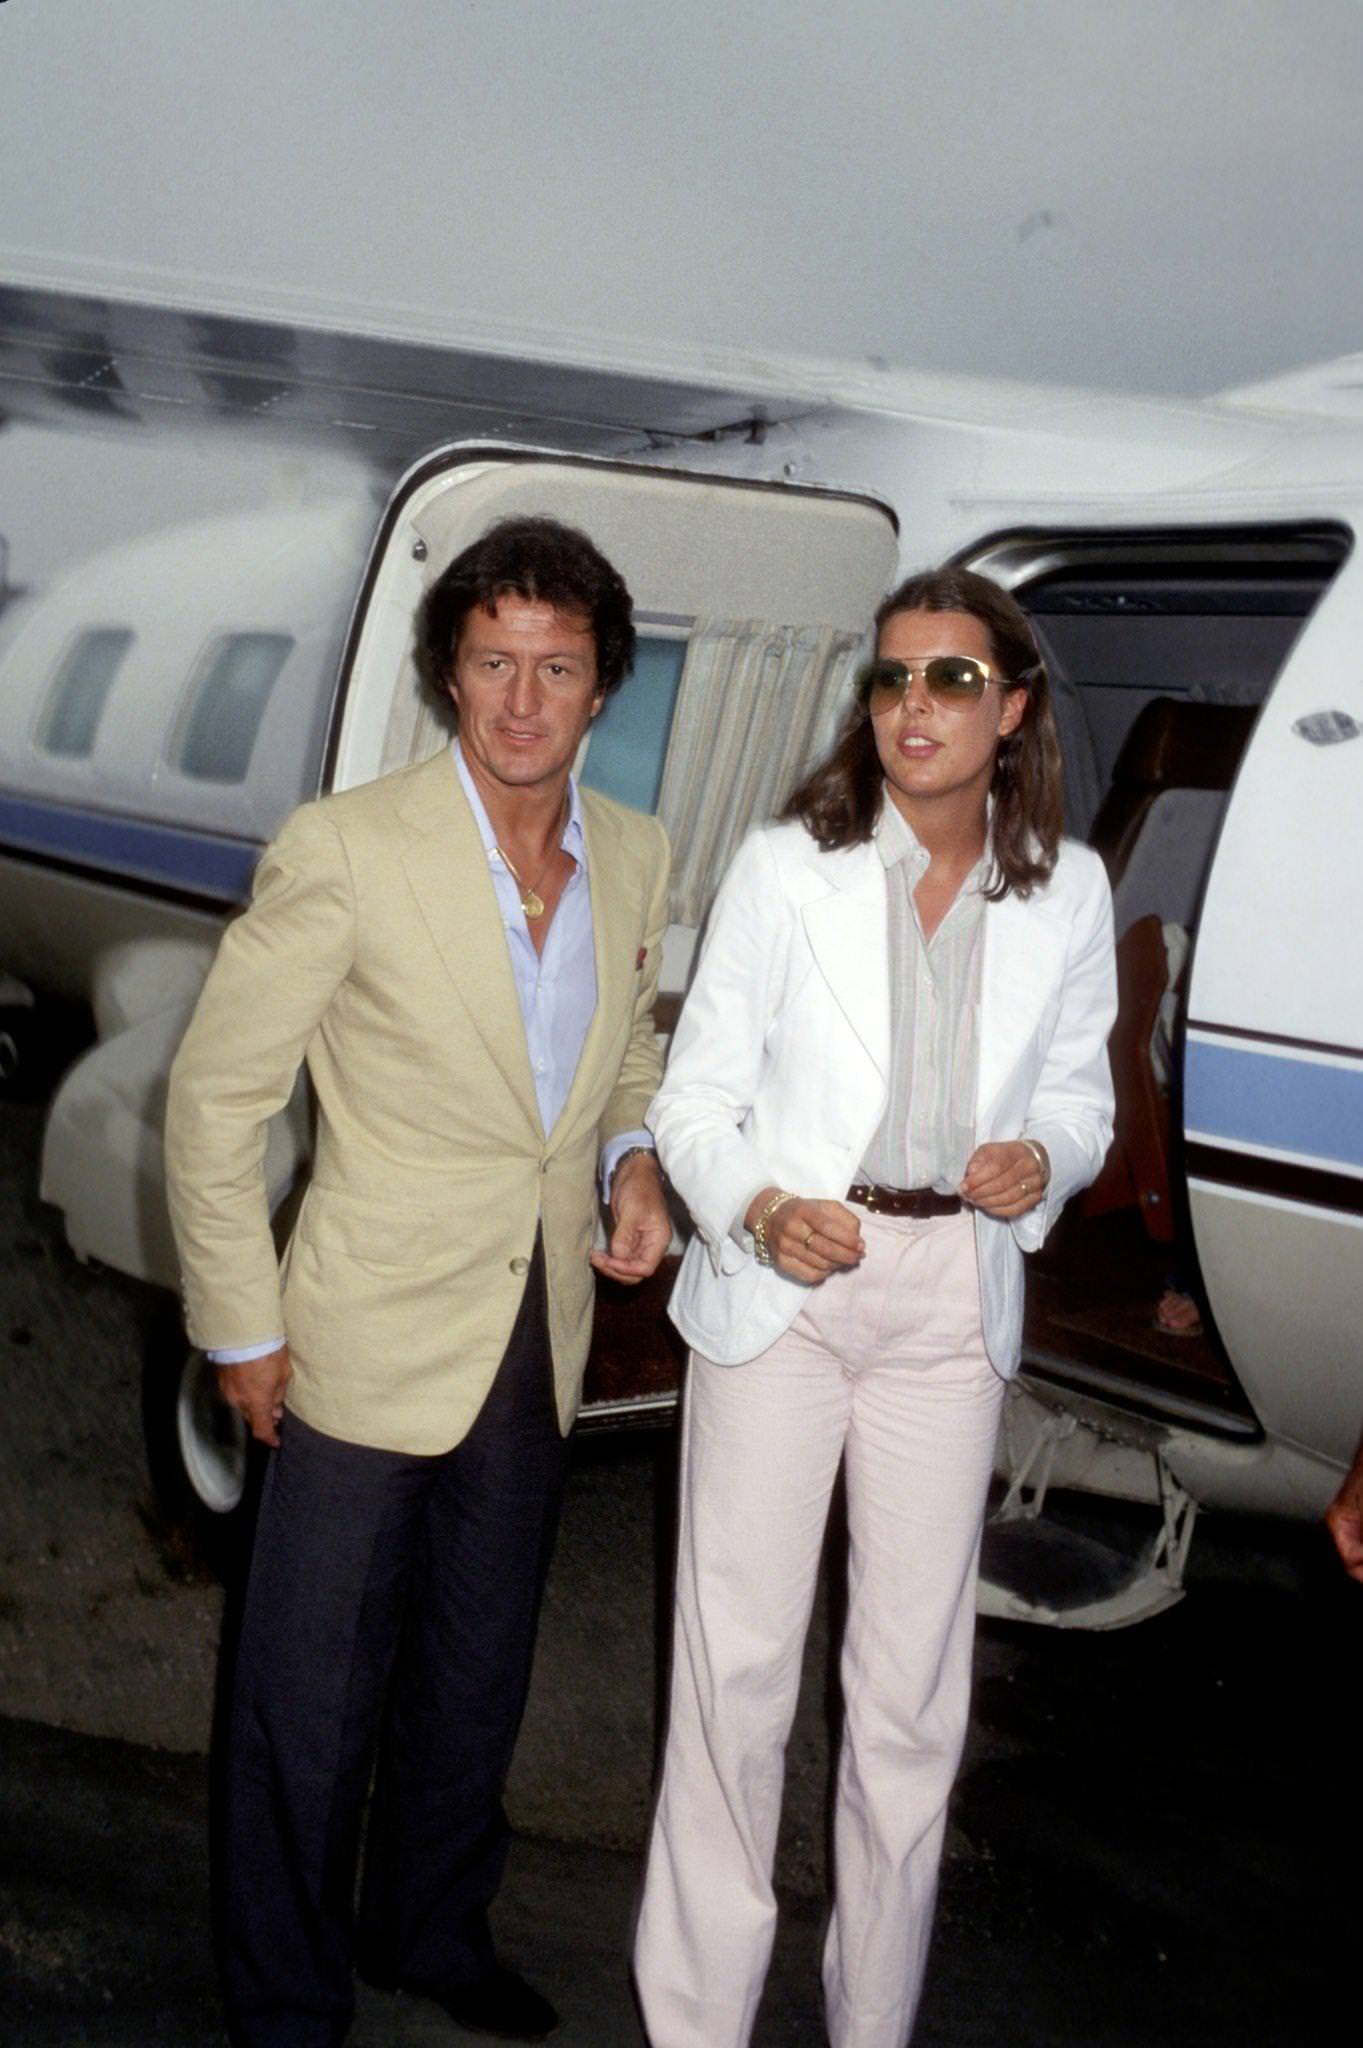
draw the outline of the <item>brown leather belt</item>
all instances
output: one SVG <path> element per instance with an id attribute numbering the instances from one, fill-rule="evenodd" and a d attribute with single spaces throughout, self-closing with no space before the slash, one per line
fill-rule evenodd
<path id="1" fill-rule="evenodd" d="M 963 1205 L 959 1195 L 942 1194 L 930 1188 L 896 1189 L 875 1184 L 855 1183 L 848 1189 L 847 1200 L 876 1213 L 922 1220 L 959 1214 Z"/>

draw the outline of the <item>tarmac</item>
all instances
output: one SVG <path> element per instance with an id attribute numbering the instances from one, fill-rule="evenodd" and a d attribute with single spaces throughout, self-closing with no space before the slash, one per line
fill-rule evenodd
<path id="1" fill-rule="evenodd" d="M 950 1815 L 935 1936 L 914 2048 L 1300 2048 L 1357 2037 L 1358 1855 L 1363 1836 L 1363 1590 L 1345 1579 L 1318 1528 L 1206 1517 L 1193 1542 L 1186 1600 L 1149 1623 L 1103 1636 L 981 1624 L 970 1736 Z M 137 1354 L 154 1306 L 144 1289 L 75 1264 L 32 1191 L 39 1118 L 20 1105 L 0 1104 L 0 1895 L 0 2042 L 7 2048 L 219 2048 L 225 2039 L 214 1980 L 208 1829 L 213 1682 L 223 1597 L 158 1523 L 141 1456 Z M 507 1797 L 516 1837 L 496 1925 L 503 1952 L 560 2006 L 562 2048 L 640 2048 L 626 1961 L 658 1734 L 674 1474 L 669 1436 L 577 1446 L 523 1736 Z M 828 1599 L 817 1609 L 791 1745 L 778 1869 L 782 1920 L 754 2048 L 823 2044 L 817 1975 L 825 1892 L 824 1818 L 835 1709 Z M 433 2004 L 359 1988 L 354 2048 L 470 2043 Z"/>
<path id="2" fill-rule="evenodd" d="M 1046 1635 L 985 1623 L 971 1741 L 955 1797 L 928 1983 L 914 2048 L 1292 2048 L 1354 2037 L 1345 2019 L 1356 2003 L 1360 1599 L 1305 1533 L 1254 1528 L 1220 1534 L 1182 1607 L 1140 1628 L 1104 1638 Z M 0 2039 L 19 2048 L 218 2048 L 224 2037 L 214 1989 L 207 1852 L 208 1760 L 11 1719 L 0 1726 Z M 642 2042 L 624 1961 L 640 1868 L 638 1853 L 519 1834 L 496 1922 L 501 1947 L 562 2009 L 562 2048 L 634 2048 Z M 816 1973 L 823 1907 L 814 1894 L 788 1890 L 756 2048 L 822 2043 Z M 431 2004 L 360 1989 L 354 2048 L 422 2048 L 468 2040 Z"/>

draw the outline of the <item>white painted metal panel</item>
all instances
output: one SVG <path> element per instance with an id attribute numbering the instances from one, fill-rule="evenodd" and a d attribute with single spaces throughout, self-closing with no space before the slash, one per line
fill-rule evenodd
<path id="1" fill-rule="evenodd" d="M 1204 903 L 1190 995 L 1191 1018 L 1273 1036 L 1358 1047 L 1363 1045 L 1363 925 L 1359 919 L 1357 880 L 1363 853 L 1363 554 L 1355 550 L 1307 623 L 1261 715 L 1228 808 Z M 1300 722 L 1330 711 L 1343 713 L 1361 728 L 1357 738 L 1315 744 L 1298 729 Z"/>
<path id="2" fill-rule="evenodd" d="M 1318 1456 L 1347 1464 L 1363 1421 L 1363 1217 L 1286 1201 L 1272 1195 L 1194 1181 L 1190 1196 L 1203 1276 L 1218 1316 L 1218 1325 L 1245 1391 L 1270 1439 L 1286 1439 Z M 1332 1490 L 1323 1477 L 1317 1511 L 1322 1510 Z"/>
<path id="3" fill-rule="evenodd" d="M 1269 1436 L 1344 1463 L 1356 1441 L 1363 1404 L 1363 941 L 1357 886 L 1363 839 L 1363 565 L 1355 552 L 1323 598 L 1264 707 L 1230 802 L 1206 895 L 1191 984 L 1183 1096 L 1194 1230 L 1210 1303 L 1241 1383 Z"/>

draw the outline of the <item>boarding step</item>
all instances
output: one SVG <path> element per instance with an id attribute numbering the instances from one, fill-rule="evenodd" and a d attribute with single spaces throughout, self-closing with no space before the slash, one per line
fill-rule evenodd
<path id="1" fill-rule="evenodd" d="M 1005 1458 L 1005 1490 L 985 1523 L 977 1607 L 982 1615 L 1068 1629 L 1113 1629 L 1146 1620 L 1182 1599 L 1184 1573 L 1198 1505 L 1169 1472 L 1158 1444 L 1148 1445 L 1150 1505 L 1052 1486 L 1058 1459 L 1082 1424 L 1073 1413 L 1058 1410 L 1045 1415 L 1024 1446 Z"/>

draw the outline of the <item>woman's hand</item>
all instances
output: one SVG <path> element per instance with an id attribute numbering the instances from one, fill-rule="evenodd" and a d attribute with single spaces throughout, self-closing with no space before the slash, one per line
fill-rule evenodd
<path id="1" fill-rule="evenodd" d="M 781 1204 L 766 1222 L 765 1234 L 773 1265 L 787 1276 L 812 1285 L 822 1283 L 833 1271 L 858 1266 L 866 1251 L 856 1214 L 838 1201 L 796 1197 Z M 763 1208 L 777 1191 L 774 1187 L 763 1190 L 751 1203 L 745 1217 L 745 1226 L 751 1231 Z"/>
<path id="2" fill-rule="evenodd" d="M 1050 1178 L 1049 1163 L 1044 1174 L 1031 1146 L 1018 1140 L 984 1144 L 976 1149 L 967 1164 L 960 1190 L 962 1198 L 969 1204 L 1001 1220 L 1014 1220 L 1041 1204 Z"/>

